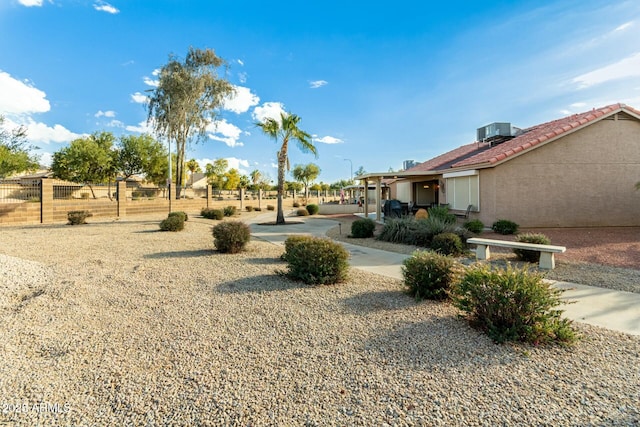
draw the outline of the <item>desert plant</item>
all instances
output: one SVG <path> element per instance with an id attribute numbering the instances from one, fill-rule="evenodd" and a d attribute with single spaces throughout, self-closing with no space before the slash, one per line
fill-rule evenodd
<path id="1" fill-rule="evenodd" d="M 237 253 L 243 250 L 250 239 L 250 229 L 248 225 L 240 221 L 227 221 L 219 224 L 213 228 L 214 244 L 218 251 L 226 253 Z"/>
<path id="2" fill-rule="evenodd" d="M 475 220 L 471 220 L 464 222 L 463 227 L 468 230 L 472 232 L 472 233 L 479 234 L 484 230 L 484 226 L 483 222 L 478 219 L 473 219 Z"/>
<path id="3" fill-rule="evenodd" d="M 445 206 L 431 206 L 428 210 L 429 217 L 434 217 L 439 219 L 448 224 L 452 224 L 456 223 L 456 216 L 449 211 L 449 207 Z"/>
<path id="4" fill-rule="evenodd" d="M 297 210 L 297 215 L 300 216 L 309 216 L 309 211 L 305 208 L 301 208 Z"/>
<path id="5" fill-rule="evenodd" d="M 356 238 L 366 238 L 373 237 L 375 228 L 375 223 L 372 219 L 368 218 L 362 218 L 354 221 L 351 225 L 351 237 Z"/>
<path id="6" fill-rule="evenodd" d="M 181 217 L 184 222 L 188 221 L 188 216 L 185 212 L 181 211 L 180 211 L 169 212 L 168 216 L 176 216 Z"/>
<path id="7" fill-rule="evenodd" d="M 252 212 L 254 209 L 254 207 L 250 205 L 247 205 L 245 208 L 247 212 Z"/>
<path id="8" fill-rule="evenodd" d="M 429 215 L 426 209 L 421 208 L 417 210 L 414 216 L 415 216 L 415 219 L 427 219 Z"/>
<path id="9" fill-rule="evenodd" d="M 348 272 L 348 261 L 349 253 L 342 245 L 329 239 L 306 236 L 290 236 L 285 242 L 285 253 L 282 258 L 288 263 L 288 276 L 293 279 L 302 281 L 307 284 L 335 284 L 345 280 Z"/>
<path id="10" fill-rule="evenodd" d="M 254 207 L 253 210 L 256 211 L 260 211 L 262 210 L 261 207 L 257 206 L 258 207 Z"/>
<path id="11" fill-rule="evenodd" d="M 310 215 L 314 215 L 318 213 L 319 209 L 319 206 L 316 204 L 308 204 L 306 207 L 306 208 Z"/>
<path id="12" fill-rule="evenodd" d="M 428 251 L 415 251 L 412 256 L 403 262 L 402 272 L 405 286 L 408 288 L 408 293 L 418 299 L 446 299 L 448 296 L 448 292 L 452 285 L 458 280 L 460 267 L 453 258 L 443 255 Z"/>
<path id="13" fill-rule="evenodd" d="M 497 233 L 505 235 L 514 234 L 517 232 L 519 225 L 512 221 L 503 219 L 495 221 L 492 225 L 492 230 Z"/>
<path id="14" fill-rule="evenodd" d="M 516 239 L 517 242 L 529 243 L 546 245 L 550 245 L 551 241 L 546 235 L 539 233 L 525 233 L 517 236 Z M 540 258 L 540 252 L 535 250 L 513 249 L 513 251 L 520 260 L 532 263 L 538 263 Z"/>
<path id="15" fill-rule="evenodd" d="M 433 238 L 430 247 L 435 251 L 441 254 L 446 255 L 457 256 L 463 253 L 464 250 L 462 242 L 459 236 L 454 233 L 449 232 L 437 234 Z"/>
<path id="16" fill-rule="evenodd" d="M 175 232 L 180 231 L 184 229 L 184 219 L 180 216 L 174 215 L 172 216 L 170 215 L 160 223 L 160 229 L 163 231 L 171 231 Z"/>
<path id="17" fill-rule="evenodd" d="M 299 206 L 301 205 L 297 202 L 293 202 L 292 206 L 295 208 L 301 207 Z"/>
<path id="18" fill-rule="evenodd" d="M 222 220 L 224 216 L 224 212 L 223 211 L 219 209 L 207 208 L 203 208 L 201 211 L 201 215 L 206 218 L 209 219 Z"/>
<path id="19" fill-rule="evenodd" d="M 406 243 L 412 232 L 413 219 L 406 218 L 393 218 L 386 220 L 380 233 L 377 237 L 378 240 L 394 243 Z"/>
<path id="20" fill-rule="evenodd" d="M 223 213 L 225 217 L 230 217 L 235 215 L 236 213 L 236 207 L 231 205 L 224 208 L 223 209 Z"/>
<path id="21" fill-rule="evenodd" d="M 269 205 L 271 204 L 267 205 L 267 210 L 272 211 L 276 210 L 275 209 L 275 206 L 273 205 Z"/>
<path id="22" fill-rule="evenodd" d="M 562 311 L 555 308 L 561 303 L 562 290 L 551 287 L 550 283 L 545 282 L 542 274 L 533 272 L 526 268 L 518 268 L 508 265 L 506 269 L 492 269 L 486 265 L 477 265 L 466 271 L 460 282 L 452 289 L 452 298 L 455 306 L 461 310 L 473 326 L 483 330 L 494 342 L 519 341 L 536 344 L 555 342 L 563 344 L 573 342 L 578 338 L 569 320 L 561 318 Z"/>
<path id="23" fill-rule="evenodd" d="M 76 210 L 67 212 L 68 225 L 75 225 L 86 224 L 86 218 L 91 217 L 93 214 L 86 210 Z"/>

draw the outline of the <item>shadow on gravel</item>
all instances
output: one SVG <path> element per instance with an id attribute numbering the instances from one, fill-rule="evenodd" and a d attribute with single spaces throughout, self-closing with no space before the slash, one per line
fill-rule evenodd
<path id="1" fill-rule="evenodd" d="M 284 265 L 284 261 L 278 258 L 274 258 L 273 257 L 269 258 L 248 258 L 243 261 L 249 264 L 262 265 L 280 265 L 280 264 Z"/>
<path id="2" fill-rule="evenodd" d="M 389 330 L 383 331 L 377 336 L 365 342 L 363 351 L 382 361 L 391 359 L 400 361 L 403 365 L 422 370 L 429 370 L 435 368 L 443 369 L 478 366 L 479 368 L 494 365 L 507 365 L 519 361 L 523 356 L 511 346 L 494 344 L 488 337 L 470 328 L 465 321 L 452 316 L 434 318 L 397 327 Z"/>
<path id="3" fill-rule="evenodd" d="M 287 291 L 293 289 L 310 288 L 302 282 L 297 282 L 278 275 L 260 275 L 227 282 L 221 284 L 216 287 L 217 292 L 226 294 L 241 293 L 261 293 Z"/>
<path id="4" fill-rule="evenodd" d="M 192 258 L 197 257 L 210 256 L 216 252 L 209 249 L 200 249 L 202 250 L 180 251 L 160 252 L 156 253 L 146 254 L 145 253 L 144 258 L 156 259 L 175 258 Z"/>
<path id="5" fill-rule="evenodd" d="M 403 310 L 415 305 L 414 299 L 399 290 L 397 291 L 383 291 L 367 292 L 352 296 L 343 300 L 344 305 L 352 312 L 356 314 L 367 314 L 382 311 Z"/>

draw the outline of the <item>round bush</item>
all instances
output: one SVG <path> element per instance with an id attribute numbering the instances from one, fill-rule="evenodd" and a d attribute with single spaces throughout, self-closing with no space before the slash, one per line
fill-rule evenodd
<path id="1" fill-rule="evenodd" d="M 295 208 L 301 207 L 299 206 L 301 205 L 297 202 L 293 202 L 292 206 Z"/>
<path id="2" fill-rule="evenodd" d="M 223 213 L 225 217 L 230 217 L 235 215 L 236 213 L 236 207 L 234 206 L 228 206 L 223 209 Z"/>
<path id="3" fill-rule="evenodd" d="M 342 245 L 329 239 L 306 236 L 290 236 L 285 242 L 285 253 L 282 258 L 288 262 L 288 276 L 295 280 L 300 280 L 307 284 L 333 284 L 342 282 L 346 279 L 348 271 L 348 263 L 349 253 Z"/>
<path id="4" fill-rule="evenodd" d="M 448 232 L 435 235 L 432 240 L 430 247 L 435 251 L 439 253 L 444 255 L 448 255 L 457 256 L 464 252 L 463 245 L 461 239 L 457 234 Z"/>
<path id="5" fill-rule="evenodd" d="M 67 213 L 68 225 L 75 225 L 86 224 L 86 218 L 91 217 L 93 214 L 86 210 L 78 210 L 74 211 L 70 211 Z"/>
<path id="6" fill-rule="evenodd" d="M 477 219 L 473 219 L 475 220 L 466 221 L 463 225 L 464 228 L 472 232 L 472 233 L 479 234 L 484 230 L 484 226 L 483 222 Z"/>
<path id="7" fill-rule="evenodd" d="M 305 208 L 301 208 L 297 210 L 297 215 L 300 216 L 309 216 L 309 211 Z"/>
<path id="8" fill-rule="evenodd" d="M 306 207 L 306 208 L 310 215 L 314 215 L 318 213 L 319 209 L 319 206 L 316 204 L 308 204 Z"/>
<path id="9" fill-rule="evenodd" d="M 260 211 L 262 210 L 261 207 L 254 207 L 253 210 L 256 211 Z"/>
<path id="10" fill-rule="evenodd" d="M 551 241 L 546 235 L 539 233 L 525 233 L 517 236 L 516 239 L 517 242 L 530 243 L 546 245 L 550 245 Z M 532 263 L 538 263 L 540 256 L 540 252 L 535 250 L 513 249 L 513 251 L 520 260 Z"/>
<path id="11" fill-rule="evenodd" d="M 185 212 L 181 211 L 173 211 L 175 212 L 171 212 L 167 215 L 170 217 L 173 216 L 177 216 L 183 219 L 184 222 L 188 221 L 188 216 Z"/>
<path id="12" fill-rule="evenodd" d="M 427 210 L 421 208 L 417 210 L 415 214 L 415 219 L 427 219 L 429 215 L 428 214 Z"/>
<path id="13" fill-rule="evenodd" d="M 555 308 L 562 303 L 560 296 L 563 291 L 552 287 L 550 283 L 545 282 L 543 274 L 532 272 L 525 268 L 516 268 L 509 265 L 506 269 L 492 269 L 486 265 L 478 265 L 467 270 L 460 282 L 455 285 L 451 292 L 454 305 L 464 313 L 471 325 L 484 331 L 494 342 L 519 341 L 535 344 L 554 342 L 563 344 L 575 341 L 578 337 L 571 325 L 571 321 L 561 318 L 561 311 Z"/>
<path id="14" fill-rule="evenodd" d="M 417 299 L 446 299 L 448 296 L 448 292 L 459 276 L 457 263 L 454 259 L 448 256 L 428 251 L 417 251 L 403 262 L 402 272 L 405 286 L 408 287 L 409 293 Z"/>
<path id="15" fill-rule="evenodd" d="M 222 210 L 218 209 L 207 208 L 203 208 L 201 211 L 201 216 L 208 219 L 222 220 L 224 216 L 224 214 Z"/>
<path id="16" fill-rule="evenodd" d="M 497 233 L 505 235 L 515 234 L 517 232 L 519 225 L 514 222 L 508 220 L 500 219 L 492 224 L 492 230 Z"/>
<path id="17" fill-rule="evenodd" d="M 163 231 L 171 231 L 175 232 L 180 231 L 184 229 L 184 221 L 182 217 L 177 215 L 172 215 L 174 216 L 169 216 L 160 223 L 160 229 Z"/>
<path id="18" fill-rule="evenodd" d="M 372 219 L 368 218 L 362 218 L 354 221 L 351 226 L 351 237 L 356 238 L 366 238 L 373 237 L 375 228 L 375 223 Z"/>
<path id="19" fill-rule="evenodd" d="M 248 204 L 245 208 L 247 212 L 252 212 L 254 209 L 254 207 L 249 205 Z"/>
<path id="20" fill-rule="evenodd" d="M 213 228 L 214 244 L 217 250 L 224 253 L 237 253 L 243 250 L 250 239 L 250 229 L 248 225 L 239 221 L 227 221 L 219 224 Z"/>
<path id="21" fill-rule="evenodd" d="M 273 205 L 267 205 L 267 210 L 272 211 L 276 210 L 275 209 L 275 206 Z"/>

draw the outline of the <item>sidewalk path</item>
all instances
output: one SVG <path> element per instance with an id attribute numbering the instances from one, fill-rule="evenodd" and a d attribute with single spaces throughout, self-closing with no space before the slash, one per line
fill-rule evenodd
<path id="1" fill-rule="evenodd" d="M 566 290 L 563 295 L 564 301 L 575 301 L 575 303 L 562 305 L 563 315 L 572 320 L 634 335 L 640 335 L 640 294 L 613 290 L 565 282 L 553 282 L 556 287 Z M 325 237 L 327 231 L 339 223 L 334 220 L 312 217 L 285 218 L 292 223 L 278 226 L 270 225 L 260 225 L 260 223 L 275 221 L 275 213 L 271 212 L 253 218 L 249 221 L 253 236 L 272 243 L 282 245 L 290 234 L 302 234 Z M 406 255 L 340 242 L 351 253 L 350 265 L 358 269 L 402 280 L 401 265 Z M 349 233 L 349 229 L 342 232 Z"/>

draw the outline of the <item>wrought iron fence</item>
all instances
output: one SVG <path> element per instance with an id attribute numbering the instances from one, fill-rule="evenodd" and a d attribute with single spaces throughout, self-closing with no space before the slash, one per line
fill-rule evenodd
<path id="1" fill-rule="evenodd" d="M 84 199 L 88 200 L 97 199 L 115 199 L 117 188 L 115 183 L 108 184 L 74 183 L 63 181 L 53 181 L 53 197 L 55 200 L 68 199 Z"/>
<path id="2" fill-rule="evenodd" d="M 13 203 L 36 202 L 40 202 L 41 198 L 41 189 L 39 180 L 35 180 L 27 182 L 5 181 L 0 181 L 0 203 Z"/>

